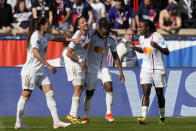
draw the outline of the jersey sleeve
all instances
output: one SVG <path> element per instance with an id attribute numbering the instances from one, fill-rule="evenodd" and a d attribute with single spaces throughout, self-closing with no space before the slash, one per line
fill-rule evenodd
<path id="1" fill-rule="evenodd" d="M 117 52 L 116 45 L 117 45 L 115 40 L 113 38 L 109 37 L 108 42 L 108 43 L 110 47 L 111 52 Z"/>
<path id="2" fill-rule="evenodd" d="M 31 37 L 30 42 L 30 43 L 32 47 L 32 49 L 35 48 L 39 49 L 40 40 L 39 39 L 38 32 L 34 32 Z"/>
<path id="3" fill-rule="evenodd" d="M 81 36 L 80 37 L 81 34 L 79 30 L 78 29 L 72 37 L 72 39 L 80 38 Z M 77 45 L 78 44 L 74 42 L 70 42 L 68 47 L 73 48 L 71 49 L 75 49 Z"/>
<path id="4" fill-rule="evenodd" d="M 159 45 L 159 46 L 163 48 L 167 48 L 167 44 L 165 43 L 164 39 L 161 34 L 160 34 L 157 32 L 156 31 L 153 35 L 153 37 L 152 41 L 153 41 Z"/>

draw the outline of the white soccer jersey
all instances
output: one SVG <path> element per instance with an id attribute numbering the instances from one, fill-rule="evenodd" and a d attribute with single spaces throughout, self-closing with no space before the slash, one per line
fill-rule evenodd
<path id="1" fill-rule="evenodd" d="M 96 72 L 96 73 L 104 67 L 108 68 L 107 58 L 108 52 L 110 48 L 111 52 L 116 52 L 116 43 L 114 39 L 110 37 L 105 38 L 107 39 L 102 39 L 96 34 L 92 35 L 91 38 L 90 43 L 91 43 L 90 47 L 88 51 L 87 58 L 87 62 L 88 72 Z"/>
<path id="2" fill-rule="evenodd" d="M 83 41 L 79 44 L 74 42 L 70 42 L 69 46 L 67 46 L 73 49 L 73 52 L 71 52 L 79 58 L 85 60 L 86 58 L 88 49 L 90 45 L 90 36 L 89 31 L 85 36 L 81 34 L 80 30 L 77 30 L 73 36 L 72 39 L 81 38 L 85 40 Z"/>
<path id="3" fill-rule="evenodd" d="M 159 45 L 159 46 L 163 48 L 167 48 L 167 46 L 163 38 L 159 33 L 155 32 L 149 37 L 147 38 L 143 37 L 145 36 L 140 36 L 139 40 L 140 44 L 140 46 L 143 50 L 143 60 L 141 72 L 144 71 L 144 72 L 159 73 L 165 73 L 165 68 L 163 56 L 161 52 L 157 49 L 152 47 L 150 43 L 153 41 Z"/>
<path id="4" fill-rule="evenodd" d="M 27 59 L 24 65 L 23 66 L 21 73 L 21 75 L 41 75 L 45 73 L 44 64 L 37 59 L 33 54 L 33 48 L 37 48 L 41 56 L 45 59 L 46 55 L 47 46 L 48 44 L 48 40 L 50 40 L 54 39 L 54 36 L 49 34 L 46 34 L 42 36 L 38 31 L 35 31 L 32 35 L 30 41 L 30 45 L 27 51 Z"/>

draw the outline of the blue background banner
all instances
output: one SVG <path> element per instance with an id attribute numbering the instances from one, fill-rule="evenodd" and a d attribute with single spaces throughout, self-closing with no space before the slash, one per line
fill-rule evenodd
<path id="1" fill-rule="evenodd" d="M 166 116 L 196 116 L 196 89 L 195 91 L 196 83 L 196 68 L 167 68 L 167 81 L 168 85 L 165 89 L 164 93 L 166 98 Z M 113 81 L 114 93 L 114 98 L 113 107 L 112 111 L 114 116 L 141 116 L 141 105 L 142 91 L 139 82 L 140 68 L 124 68 L 123 71 L 126 79 L 126 83 L 120 83 L 118 76 L 118 70 L 115 68 L 111 68 L 111 72 Z M 21 90 L 21 80 L 20 75 L 21 67 L 6 68 L 2 67 L 0 69 L 0 101 L 1 105 L 0 112 L 0 116 L 15 116 L 16 110 L 17 102 L 20 96 Z M 58 113 L 60 116 L 64 116 L 68 114 L 70 110 L 71 102 L 73 91 L 73 87 L 71 82 L 67 82 L 67 77 L 64 68 L 57 68 L 57 73 L 54 75 L 46 69 L 54 90 L 55 95 L 55 99 L 57 103 Z M 45 97 L 43 93 L 36 87 L 30 99 L 26 104 L 25 113 L 26 116 L 50 116 L 50 113 L 47 107 Z M 104 116 L 106 111 L 105 100 L 105 92 L 102 87 L 100 82 L 99 82 L 93 98 L 91 111 L 90 115 L 95 116 Z M 159 116 L 156 94 L 154 89 L 152 87 L 150 99 L 149 116 Z M 80 102 L 79 115 L 83 117 L 83 106 L 84 92 Z"/>

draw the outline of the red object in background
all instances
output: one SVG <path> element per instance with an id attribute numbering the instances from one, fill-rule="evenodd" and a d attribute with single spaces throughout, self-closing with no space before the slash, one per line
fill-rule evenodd
<path id="1" fill-rule="evenodd" d="M 0 40 L 0 67 L 11 67 L 15 66 L 22 65 L 25 63 L 27 54 L 26 44 L 26 40 Z M 63 43 L 51 41 L 49 41 L 47 50 L 47 54 L 46 59 L 49 60 L 59 58 L 61 57 L 61 54 L 64 46 Z"/>
<path id="2" fill-rule="evenodd" d="M 78 14 L 73 14 L 73 25 L 78 17 Z"/>
<path id="3" fill-rule="evenodd" d="M 133 9 L 135 15 L 138 9 L 139 1 L 140 0 L 134 0 L 133 3 Z"/>

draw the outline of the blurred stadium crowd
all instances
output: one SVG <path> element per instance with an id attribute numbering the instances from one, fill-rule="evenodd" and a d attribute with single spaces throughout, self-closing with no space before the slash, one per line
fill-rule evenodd
<path id="1" fill-rule="evenodd" d="M 1 17 L 0 26 L 0 33 L 9 33 L 14 30 L 20 33 L 27 33 L 29 21 L 31 17 L 36 18 L 40 17 L 45 16 L 49 17 L 51 25 L 53 30 L 57 29 L 64 30 L 73 28 L 73 24 L 78 16 L 84 15 L 88 21 L 89 27 L 94 28 L 96 27 L 96 24 L 99 18 L 104 17 L 111 21 L 112 27 L 115 29 L 123 29 L 132 28 L 133 30 L 137 30 L 139 23 L 142 19 L 149 19 L 155 23 L 158 29 L 162 29 L 168 32 L 176 31 L 182 28 L 192 28 L 196 27 L 196 0 L 176 0 L 178 1 L 170 0 L 0 0 L 0 19 Z"/>

